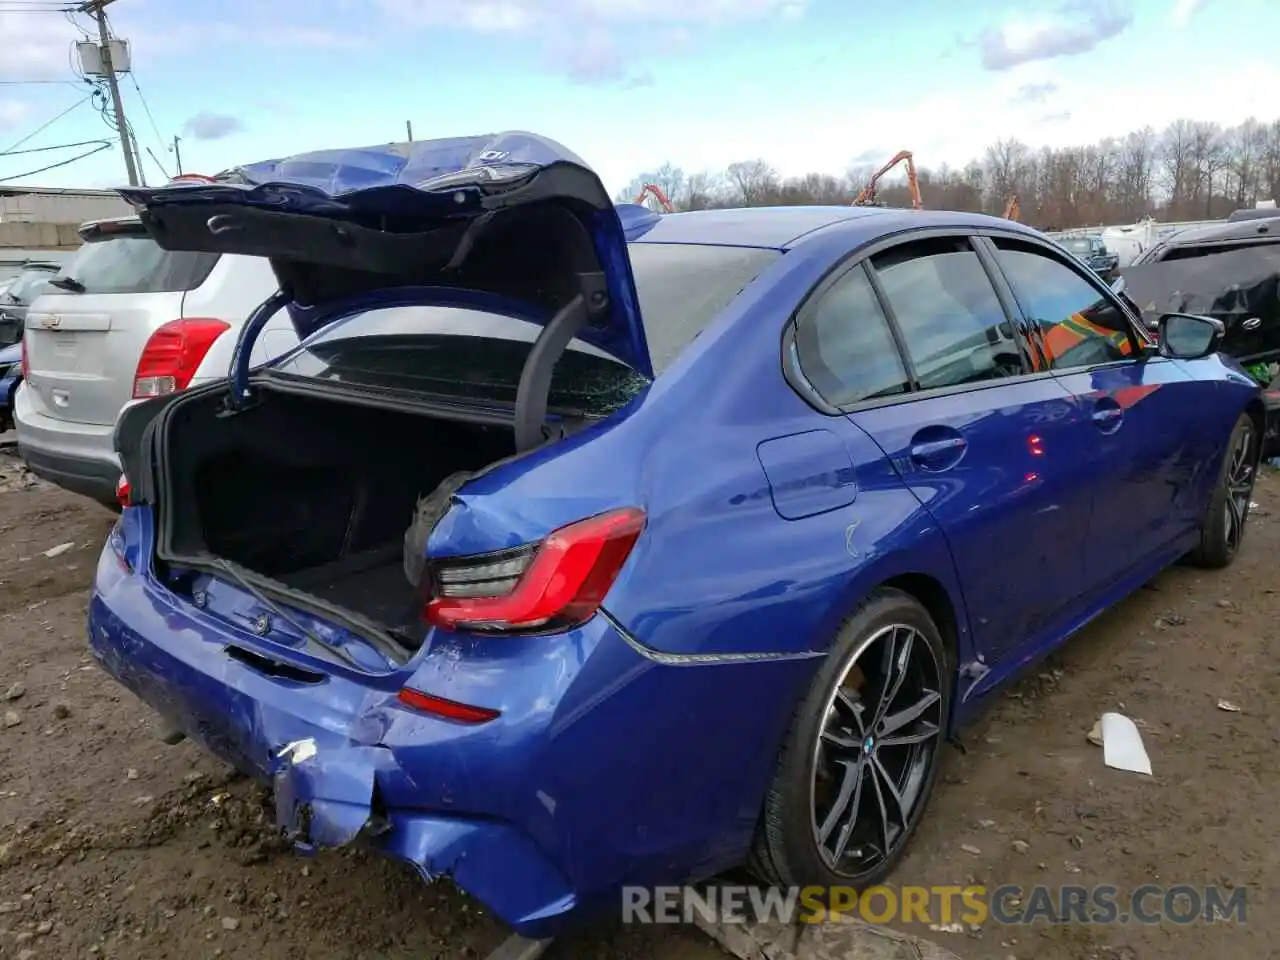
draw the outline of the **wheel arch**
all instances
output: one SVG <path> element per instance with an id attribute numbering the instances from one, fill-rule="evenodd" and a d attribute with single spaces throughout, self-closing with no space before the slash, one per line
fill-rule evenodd
<path id="1" fill-rule="evenodd" d="M 935 528 L 934 535 L 919 543 L 908 553 L 889 554 L 864 567 L 854 576 L 822 628 L 822 649 L 828 649 L 843 621 L 875 590 L 887 587 L 901 591 L 921 604 L 938 627 L 950 660 L 948 666 L 957 682 L 965 666 L 976 657 L 972 642 L 967 609 L 949 548 L 939 530 Z"/>
<path id="2" fill-rule="evenodd" d="M 943 643 L 951 660 L 947 665 L 952 671 L 956 670 L 960 659 L 959 642 L 959 626 L 956 607 L 947 588 L 938 580 L 929 574 L 912 572 L 898 575 L 882 583 L 879 587 L 897 589 L 918 601 L 926 610 L 941 633 Z"/>
<path id="3" fill-rule="evenodd" d="M 1267 412 L 1265 402 L 1259 397 L 1255 397 L 1248 404 L 1245 411 L 1251 419 L 1258 434 L 1259 440 L 1258 448 L 1261 456 L 1266 442 L 1266 430 Z"/>

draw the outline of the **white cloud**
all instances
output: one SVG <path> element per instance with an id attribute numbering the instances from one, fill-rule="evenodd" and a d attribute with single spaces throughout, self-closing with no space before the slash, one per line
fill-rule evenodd
<path id="1" fill-rule="evenodd" d="M 1174 27 L 1180 29 L 1187 27 L 1192 19 L 1205 7 L 1205 0 L 1174 0 L 1170 15 L 1171 22 Z"/>
<path id="2" fill-rule="evenodd" d="M 408 22 L 432 26 L 464 26 L 473 30 L 502 31 L 523 30 L 538 26 L 562 24 L 572 29 L 583 21 L 619 25 L 641 22 L 656 24 L 696 24 L 709 25 L 753 19 L 775 14 L 792 17 L 804 12 L 805 0 L 377 0 L 384 10 Z"/>
<path id="3" fill-rule="evenodd" d="M 69 73 L 69 58 L 72 42 L 80 35 L 61 15 L 46 13 L 26 13 L 6 12 L 0 6 L 0 74 L 0 79 L 12 78 L 25 80 L 66 78 Z"/>
<path id="4" fill-rule="evenodd" d="M 805 14 L 807 0 L 376 0 L 387 16 L 410 28 L 431 29 L 462 28 L 481 33 L 524 34 L 533 37 L 542 48 L 548 69 L 584 83 L 618 82 L 625 86 L 642 85 L 647 73 L 640 64 L 651 52 L 668 53 L 670 46 L 688 47 L 692 42 L 694 30 L 771 17 L 794 22 Z M 670 42 L 654 44 L 649 32 L 641 42 L 633 29 L 640 25 L 658 29 Z"/>
<path id="5" fill-rule="evenodd" d="M 1119 35 L 1133 23 L 1132 12 L 1107 0 L 1076 0 L 1063 8 L 1055 15 L 1038 15 L 1030 19 L 1020 17 L 1010 20 L 999 28 L 983 32 L 978 40 L 982 64 L 988 70 L 1006 70 L 1024 63 L 1086 53 L 1105 41 Z"/>
<path id="6" fill-rule="evenodd" d="M 619 123 L 597 131 L 592 142 L 572 141 L 572 146 L 598 169 L 611 191 L 623 187 L 639 170 L 654 169 L 667 160 L 688 170 L 721 170 L 732 161 L 762 157 L 788 177 L 813 172 L 841 174 L 855 161 L 881 163 L 899 149 L 912 150 L 920 167 L 959 166 L 982 157 L 987 146 L 1002 138 L 1018 137 L 1034 149 L 1089 144 L 1109 136 L 1119 137 L 1148 124 L 1159 131 L 1178 118 L 1214 121 L 1228 127 L 1253 116 L 1268 122 L 1280 115 L 1273 92 L 1280 87 L 1280 69 L 1267 63 L 1245 61 L 1228 72 L 1135 75 L 1126 85 L 1126 109 L 1109 111 L 1071 109 L 1095 100 L 1094 75 L 1069 73 L 1055 79 L 1058 90 L 1043 102 L 1017 102 L 1015 94 L 1032 80 L 1010 71 L 975 87 L 941 91 L 914 103 L 880 105 L 868 102 L 842 113 L 841 124 L 829 123 L 832 105 L 827 99 L 793 104 L 788 110 L 768 109 L 769 124 L 748 125 L 727 117 L 669 115 L 661 127 L 634 131 Z M 868 151 L 867 131 L 873 131 L 878 151 Z"/>
<path id="7" fill-rule="evenodd" d="M 0 100 L 0 131 L 12 129 L 23 123 L 29 118 L 31 111 L 28 105 L 22 102 L 10 100 Z"/>

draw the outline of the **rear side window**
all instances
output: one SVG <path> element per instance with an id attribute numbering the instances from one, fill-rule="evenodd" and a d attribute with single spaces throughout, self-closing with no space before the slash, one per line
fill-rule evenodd
<path id="1" fill-rule="evenodd" d="M 660 374 L 700 332 L 753 280 L 781 255 L 777 250 L 742 247 L 690 244 L 632 243 L 629 249 L 642 314 L 644 330 L 655 372 Z"/>
<path id="2" fill-rule="evenodd" d="M 796 328 L 797 359 L 805 377 L 825 400 L 836 407 L 905 393 L 909 388 L 908 378 L 885 315 L 863 268 L 859 266 L 849 271 L 805 309 Z"/>
<path id="3" fill-rule="evenodd" d="M 1025 373 L 1022 353 L 994 289 L 975 251 L 964 238 L 939 238 L 908 243 L 872 257 L 872 265 L 899 328 L 921 389 L 940 389 Z"/>
<path id="4" fill-rule="evenodd" d="M 87 294 L 134 294 L 190 291 L 202 284 L 218 261 L 218 254 L 164 250 L 146 235 L 126 234 L 88 241 L 79 249 L 57 276 L 77 282 L 76 292 Z M 55 285 L 55 292 L 65 292 Z"/>

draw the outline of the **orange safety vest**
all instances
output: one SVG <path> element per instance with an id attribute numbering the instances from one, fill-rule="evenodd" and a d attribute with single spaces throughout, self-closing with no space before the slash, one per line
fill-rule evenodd
<path id="1" fill-rule="evenodd" d="M 1110 340 L 1124 357 L 1132 353 L 1132 345 L 1126 332 L 1105 327 L 1087 320 L 1082 313 L 1075 313 L 1063 321 L 1045 330 L 1042 335 L 1045 351 L 1049 360 L 1062 355 L 1078 344 L 1089 338 L 1100 337 Z"/>

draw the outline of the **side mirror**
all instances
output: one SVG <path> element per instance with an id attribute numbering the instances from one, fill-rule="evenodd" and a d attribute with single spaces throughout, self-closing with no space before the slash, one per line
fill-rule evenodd
<path id="1" fill-rule="evenodd" d="M 1162 315 L 1158 322 L 1159 351 L 1161 356 L 1176 359 L 1190 360 L 1203 358 L 1217 352 L 1220 348 L 1225 334 L 1225 326 L 1221 321 L 1209 317 L 1186 314 L 1171 313 Z"/>

